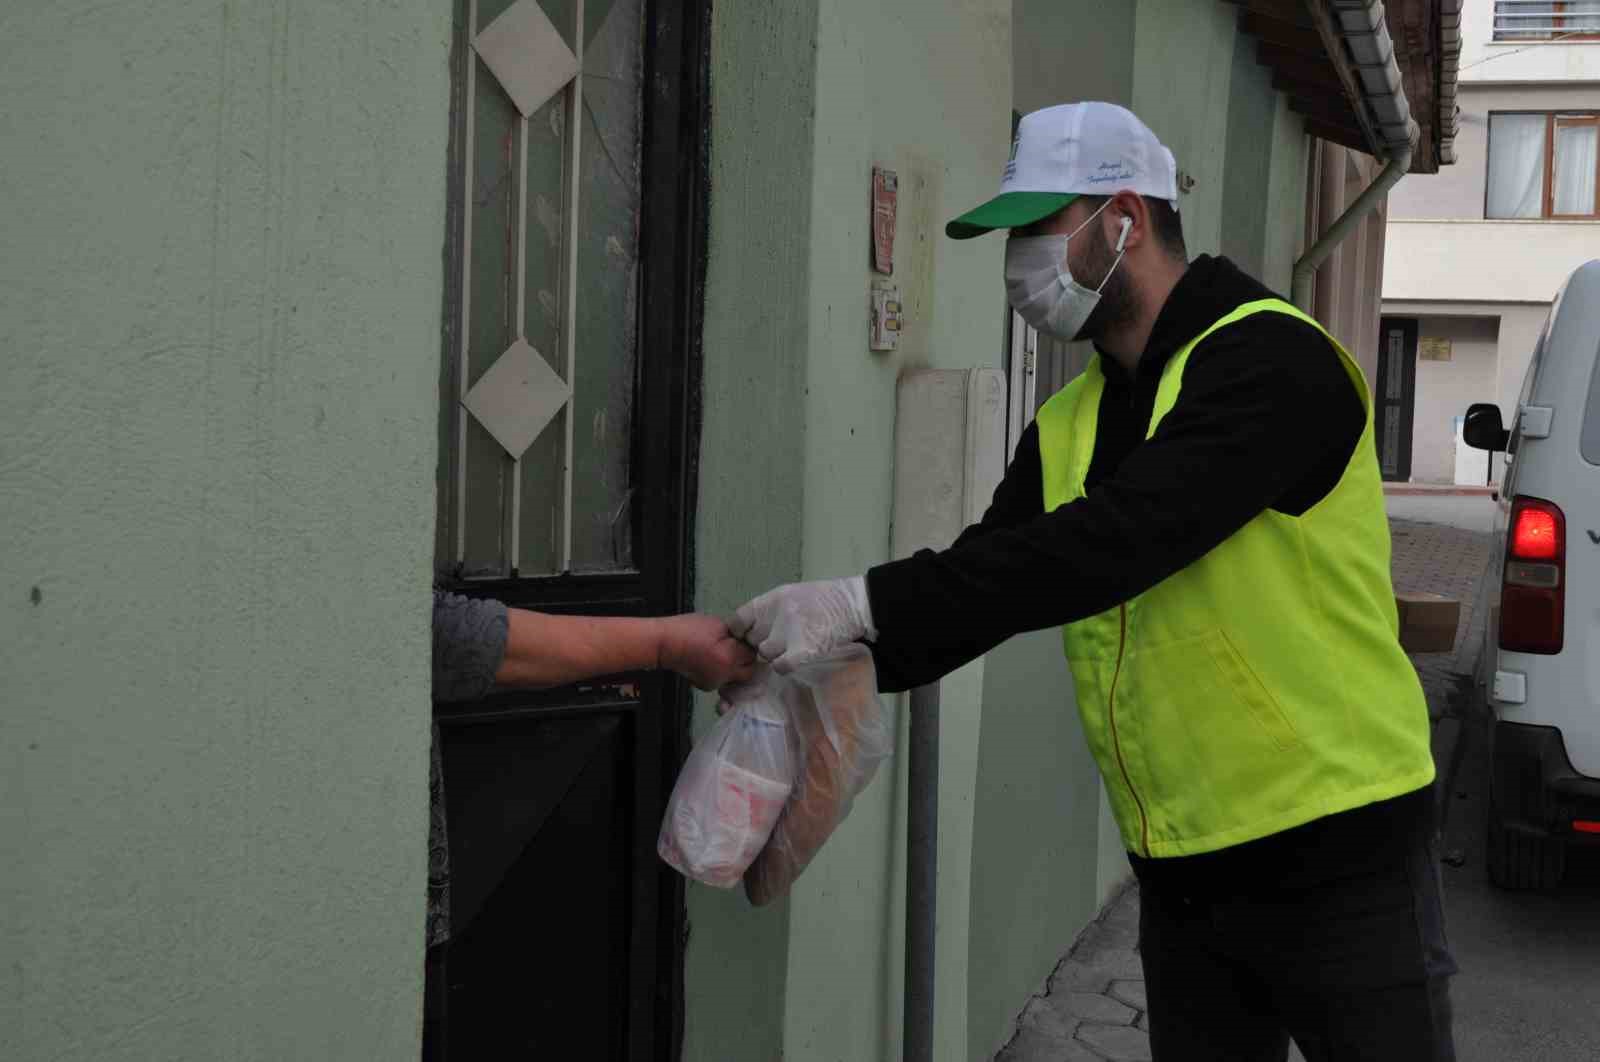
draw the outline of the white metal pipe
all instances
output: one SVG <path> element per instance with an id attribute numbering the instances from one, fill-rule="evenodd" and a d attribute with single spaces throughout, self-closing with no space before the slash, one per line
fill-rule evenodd
<path id="1" fill-rule="evenodd" d="M 1317 267 L 1328 258 L 1349 233 L 1383 200 L 1390 188 L 1409 171 L 1414 149 L 1410 145 L 1391 156 L 1383 170 L 1346 210 L 1301 257 L 1293 266 L 1292 299 L 1296 306 L 1307 313 L 1311 313 L 1314 278 Z"/>

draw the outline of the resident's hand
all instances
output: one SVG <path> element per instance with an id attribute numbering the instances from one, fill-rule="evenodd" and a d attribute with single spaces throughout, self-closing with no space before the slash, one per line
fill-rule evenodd
<path id="1" fill-rule="evenodd" d="M 854 642 L 875 637 L 864 577 L 786 585 L 764 594 L 739 609 L 731 626 L 733 633 L 754 647 L 782 675 L 804 664 L 823 657 Z"/>
<path id="2" fill-rule="evenodd" d="M 701 690 L 716 690 L 731 684 L 748 681 L 753 674 L 756 657 L 750 647 L 732 635 L 723 620 L 707 615 L 690 614 L 661 619 L 659 658 L 660 666 L 680 674 Z"/>

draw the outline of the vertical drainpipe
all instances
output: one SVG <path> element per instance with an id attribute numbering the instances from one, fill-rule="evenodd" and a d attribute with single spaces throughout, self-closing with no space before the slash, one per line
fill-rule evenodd
<path id="1" fill-rule="evenodd" d="M 1408 146 L 1390 156 L 1388 163 L 1380 173 L 1311 248 L 1295 263 L 1292 284 L 1293 303 L 1305 312 L 1311 312 L 1316 269 L 1383 199 L 1395 183 L 1409 171 L 1414 149 Z"/>

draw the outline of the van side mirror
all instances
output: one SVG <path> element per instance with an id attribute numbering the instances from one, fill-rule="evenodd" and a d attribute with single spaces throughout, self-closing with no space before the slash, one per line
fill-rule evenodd
<path id="1" fill-rule="evenodd" d="M 1463 425 L 1463 440 L 1471 447 L 1492 452 L 1501 452 L 1506 450 L 1509 440 L 1509 432 L 1505 429 L 1499 407 L 1491 403 L 1475 403 L 1468 408 Z"/>

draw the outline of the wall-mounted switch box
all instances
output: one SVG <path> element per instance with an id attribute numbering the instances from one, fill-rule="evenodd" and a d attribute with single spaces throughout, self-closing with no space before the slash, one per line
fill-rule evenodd
<path id="1" fill-rule="evenodd" d="M 898 286 L 874 280 L 871 290 L 871 309 L 869 349 L 875 352 L 887 352 L 896 350 L 898 337 L 902 327 L 902 302 Z"/>

